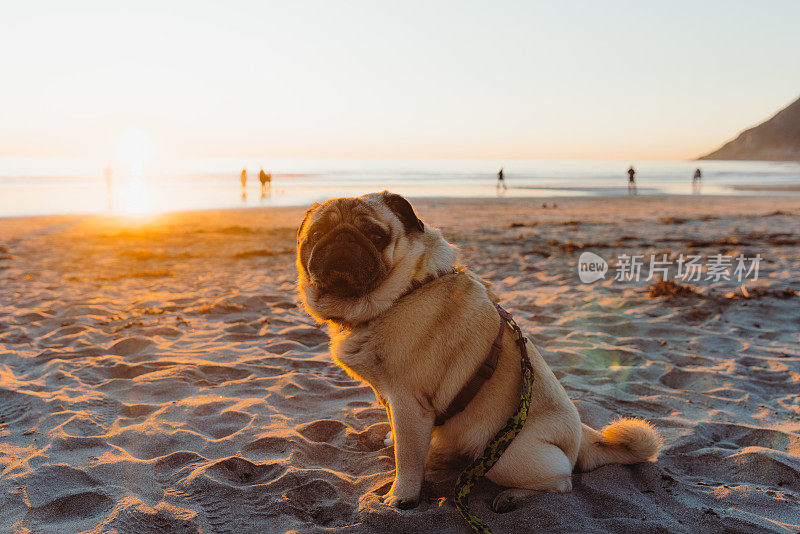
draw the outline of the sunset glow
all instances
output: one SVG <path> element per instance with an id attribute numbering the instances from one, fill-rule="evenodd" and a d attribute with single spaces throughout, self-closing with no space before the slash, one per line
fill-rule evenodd
<path id="1" fill-rule="evenodd" d="M 141 130 L 128 130 L 123 133 L 118 142 L 117 147 L 117 156 L 120 162 L 131 175 L 135 177 L 141 176 L 147 166 L 151 161 L 155 152 L 153 144 L 147 133 Z"/>
<path id="2" fill-rule="evenodd" d="M 123 204 L 122 208 L 124 213 L 128 215 L 144 215 L 151 212 L 151 189 L 142 177 L 132 177 L 123 188 L 122 193 Z"/>
<path id="3" fill-rule="evenodd" d="M 689 159 L 716 148 L 724 139 L 772 114 L 797 97 L 800 86 L 800 54 L 795 25 L 800 16 L 798 2 L 737 3 L 728 10 L 715 2 L 636 3 L 441 2 L 400 6 L 366 2 L 244 2 L 236 5 L 144 1 L 133 4 L 86 2 L 79 5 L 51 2 L 8 4 L 0 21 L 0 46 L 15 53 L 0 55 L 0 97 L 5 103 L 0 122 L 0 156 L 91 156 L 102 166 L 114 155 L 116 138 L 132 124 L 147 132 L 161 157 L 404 158 Z"/>

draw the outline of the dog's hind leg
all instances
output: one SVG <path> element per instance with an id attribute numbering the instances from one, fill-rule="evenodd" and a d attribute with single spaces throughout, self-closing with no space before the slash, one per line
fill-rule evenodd
<path id="1" fill-rule="evenodd" d="M 538 492 L 549 492 L 566 493 L 572 490 L 572 463 L 560 448 L 551 444 L 539 441 L 531 443 L 525 443 L 523 447 L 514 447 L 514 443 L 501 457 L 497 464 L 486 474 L 493 483 L 510 488 L 498 494 L 491 507 L 497 512 L 506 512 L 515 509 L 521 499 Z"/>

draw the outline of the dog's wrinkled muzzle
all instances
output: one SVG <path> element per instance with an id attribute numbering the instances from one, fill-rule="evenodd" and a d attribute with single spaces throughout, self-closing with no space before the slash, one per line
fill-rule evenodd
<path id="1" fill-rule="evenodd" d="M 308 270 L 313 282 L 327 292 L 342 297 L 356 297 L 365 294 L 374 288 L 383 268 L 373 245 L 356 230 L 344 227 L 333 231 L 314 246 L 308 262 Z"/>

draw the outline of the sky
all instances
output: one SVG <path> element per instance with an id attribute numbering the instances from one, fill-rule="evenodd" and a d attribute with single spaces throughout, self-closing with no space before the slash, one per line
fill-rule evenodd
<path id="1" fill-rule="evenodd" d="M 314 2 L 228 1 L 46 2 L 33 0 L 5 5 L 0 23 L 0 156 L 52 156 L 105 157 L 128 130 L 146 131 L 156 151 L 171 158 L 217 157 L 334 158 L 690 159 L 715 148 L 746 127 L 759 123 L 800 96 L 800 1 L 496 1 Z"/>

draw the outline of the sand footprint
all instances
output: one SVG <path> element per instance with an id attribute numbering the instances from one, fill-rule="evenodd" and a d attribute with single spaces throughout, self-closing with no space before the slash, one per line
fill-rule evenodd
<path id="1" fill-rule="evenodd" d="M 249 486 L 256 484 L 263 484 L 275 479 L 285 472 L 287 468 L 283 462 L 276 462 L 260 464 L 256 464 L 244 458 L 236 456 L 232 456 L 221 460 L 214 463 L 205 469 L 206 475 L 219 482 L 226 484 Z"/>
<path id="2" fill-rule="evenodd" d="M 298 433 L 309 440 L 315 442 L 320 442 L 331 443 L 339 440 L 340 437 L 344 435 L 349 427 L 345 424 L 339 421 L 328 419 L 321 419 L 306 425 L 298 429 Z"/>
<path id="3" fill-rule="evenodd" d="M 29 509 L 23 523 L 31 522 L 32 531 L 41 531 L 45 524 L 51 524 L 50 528 L 71 522 L 70 529 L 83 530 L 95 522 L 96 517 L 104 515 L 113 505 L 113 500 L 98 490 L 101 483 L 81 470 L 64 465 L 49 466 L 45 464 L 30 475 L 18 479 L 18 484 L 25 488 Z"/>
<path id="4" fill-rule="evenodd" d="M 53 500 L 41 506 L 31 508 L 25 517 L 24 522 L 64 524 L 69 521 L 71 528 L 77 528 L 88 521 L 93 523 L 96 517 L 104 514 L 113 507 L 114 501 L 101 493 L 94 491 L 89 491 L 65 496 Z"/>
<path id="5" fill-rule="evenodd" d="M 263 436 L 245 445 L 242 450 L 250 457 L 256 459 L 264 461 L 282 459 L 286 457 L 289 452 L 296 449 L 294 440 L 285 437 L 273 436 Z"/>
<path id="6" fill-rule="evenodd" d="M 201 531 L 196 511 L 176 506 L 162 501 L 154 507 L 149 506 L 136 496 L 128 496 L 117 502 L 113 509 L 104 520 L 99 523 L 92 532 L 160 532 L 172 534 L 195 534 Z"/>
<path id="7" fill-rule="evenodd" d="M 123 356 L 131 356 L 142 352 L 154 345 L 153 341 L 144 337 L 129 337 L 115 343 L 107 350 L 108 354 Z"/>
<path id="8" fill-rule="evenodd" d="M 182 477 L 181 473 L 187 469 L 191 471 L 202 465 L 206 464 L 209 460 L 195 452 L 183 450 L 174 452 L 154 459 L 153 468 L 155 479 L 164 485 L 167 485 L 178 480 Z"/>

